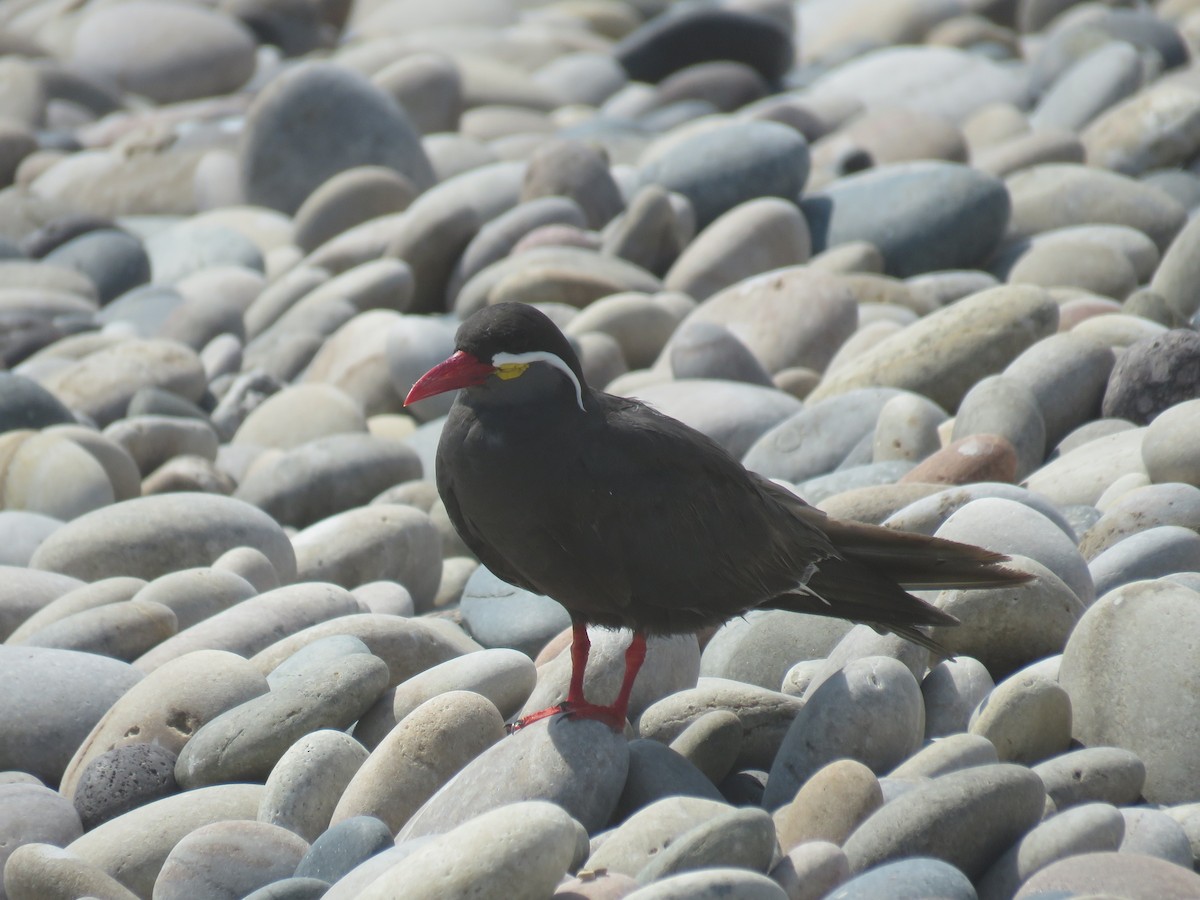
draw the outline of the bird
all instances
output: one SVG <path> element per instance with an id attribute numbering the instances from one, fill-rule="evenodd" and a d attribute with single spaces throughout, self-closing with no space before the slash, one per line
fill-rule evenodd
<path id="1" fill-rule="evenodd" d="M 1005 555 L 952 541 L 829 517 L 784 487 L 750 470 L 708 436 L 636 399 L 613 395 L 590 387 L 572 343 L 545 314 L 530 304 L 506 301 L 482 308 L 464 320 L 455 334 L 455 353 L 420 377 L 406 394 L 405 405 L 457 389 L 436 451 L 436 486 L 452 525 L 480 563 L 503 581 L 556 600 L 571 614 L 571 670 L 566 701 L 513 723 L 519 727 L 561 712 L 624 729 L 632 687 L 646 655 L 646 636 L 693 633 L 756 609 L 779 609 L 846 619 L 890 631 L 949 658 L 952 654 L 918 627 L 956 625 L 956 618 L 907 592 L 921 589 L 997 587 L 1027 581 L 1027 575 L 1004 567 Z M 611 705 L 589 703 L 583 691 L 590 646 L 588 625 L 632 630 L 620 691 Z"/>

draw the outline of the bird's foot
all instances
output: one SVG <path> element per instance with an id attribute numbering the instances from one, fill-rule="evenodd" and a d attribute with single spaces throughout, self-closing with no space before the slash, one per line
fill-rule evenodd
<path id="1" fill-rule="evenodd" d="M 540 720 L 562 713 L 573 719 L 590 719 L 600 721 L 609 726 L 613 731 L 624 732 L 626 721 L 625 713 L 614 706 L 604 706 L 583 701 L 579 702 L 565 701 L 558 705 L 523 716 L 508 726 L 507 731 L 512 734 Z"/>

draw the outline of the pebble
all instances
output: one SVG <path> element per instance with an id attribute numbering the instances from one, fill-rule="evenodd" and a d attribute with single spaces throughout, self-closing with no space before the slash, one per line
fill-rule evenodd
<path id="1" fill-rule="evenodd" d="M 358 895 L 366 900 L 404 896 L 419 900 L 432 900 L 447 896 L 480 896 L 497 892 L 504 896 L 528 900 L 548 896 L 570 868 L 581 841 L 586 841 L 579 821 L 555 804 L 538 800 L 517 802 L 501 808 L 482 812 L 418 848 L 371 883 Z"/>
<path id="2" fill-rule="evenodd" d="M 1172 863 L 1138 854 L 1101 852 L 1081 854 L 1057 861 L 1031 877 L 1016 894 L 1016 900 L 1033 900 L 1038 897 L 1068 891 L 1077 895 L 1108 895 L 1113 893 L 1131 900 L 1185 900 L 1200 891 L 1200 875 Z"/>
<path id="3" fill-rule="evenodd" d="M 976 766 L 993 764 L 999 761 L 996 747 L 990 740 L 977 734 L 957 733 L 930 742 L 887 776 L 887 780 L 929 778 Z"/>
<path id="4" fill-rule="evenodd" d="M 725 866 L 763 872 L 770 867 L 776 845 L 774 824 L 767 812 L 753 808 L 728 811 L 682 834 L 663 852 L 659 854 L 638 873 L 637 881 L 644 885 L 684 872 Z"/>
<path id="5" fill-rule="evenodd" d="M 824 658 L 852 626 L 841 620 L 779 610 L 753 610 L 722 625 L 708 641 L 700 659 L 700 675 L 728 679 L 754 685 L 771 690 L 778 690 L 789 670 L 798 662 Z"/>
<path id="6" fill-rule="evenodd" d="M 267 515 L 249 505 L 231 498 L 201 494 L 178 494 L 132 499 L 99 509 L 71 521 L 47 538 L 35 552 L 30 565 L 89 580 L 122 575 L 152 579 L 181 568 L 209 565 L 224 552 L 238 546 L 253 546 L 265 553 L 284 580 L 295 577 L 294 552 L 281 527 Z"/>
<path id="7" fill-rule="evenodd" d="M 243 419 L 231 438 L 231 443 L 255 445 L 289 450 L 319 438 L 342 434 L 367 432 L 363 409 L 340 389 L 325 384 L 302 384 L 288 387 L 266 398 Z"/>
<path id="8" fill-rule="evenodd" d="M 317 841 L 331 824 L 332 816 L 340 797 L 367 760 L 367 751 L 351 737 L 334 729 L 321 728 L 307 733 L 294 742 L 279 758 L 266 778 L 264 793 L 258 808 L 257 820 L 286 829 L 309 843 Z"/>
<path id="9" fill-rule="evenodd" d="M 872 385 L 896 387 L 920 393 L 947 409 L 955 409 L 972 385 L 985 376 L 1000 371 L 1036 341 L 1054 332 L 1058 322 L 1058 307 L 1044 291 L 1030 286 L 1001 286 L 981 292 L 928 315 L 902 331 L 882 341 L 827 376 L 808 398 L 811 403 L 856 388 Z"/>
<path id="10" fill-rule="evenodd" d="M 1028 489 L 1042 495 L 1061 507 L 1077 504 L 1094 506 L 1107 488 L 1118 478 L 1131 473 L 1146 474 L 1141 452 L 1145 429 L 1120 427 L 1096 436 L 1087 435 L 1088 439 L 1069 447 L 1061 447 L 1061 453 L 1027 478 L 1025 484 Z"/>
<path id="11" fill-rule="evenodd" d="M 251 784 L 225 784 L 197 789 L 149 803 L 100 825 L 69 844 L 65 850 L 118 880 L 138 896 L 150 896 L 167 857 L 184 837 L 205 825 L 254 820 L 263 786 Z"/>
<path id="12" fill-rule="evenodd" d="M 385 165 L 406 177 L 420 191 L 434 183 L 434 175 L 409 118 L 389 96 L 356 73 L 329 63 L 309 62 L 275 79 L 255 100 L 248 112 L 239 161 L 240 184 L 247 201 L 292 214 L 309 194 L 336 173 L 362 165 Z M 344 134 L 348 123 L 355 122 L 356 141 L 327 140 L 318 149 L 306 137 L 318 132 L 330 136 Z"/>
<path id="13" fill-rule="evenodd" d="M 1003 372 L 1007 380 L 1023 383 L 1032 394 L 1039 407 L 1045 428 L 1045 451 L 1055 446 L 1071 431 L 1098 416 L 1107 383 L 1115 361 L 1115 355 L 1110 348 L 1071 332 L 1050 335 L 1034 344 L 1014 359 Z"/>
<path id="14" fill-rule="evenodd" d="M 727 710 L 715 710 L 702 716 L 682 731 L 670 744 L 670 748 L 685 758 L 715 784 L 719 784 L 729 774 L 738 757 L 743 740 L 741 722 L 735 714 Z"/>
<path id="15" fill-rule="evenodd" d="M 1136 341 L 1122 354 L 1119 362 L 1112 370 L 1104 396 L 1102 411 L 1105 416 L 1125 419 L 1139 425 L 1147 424 L 1169 408 L 1192 399 L 1196 393 L 1196 383 L 1193 371 L 1200 353 L 1200 338 L 1191 331 L 1176 329 Z"/>
<path id="16" fill-rule="evenodd" d="M 1134 807 L 1119 810 L 1125 824 L 1124 835 L 1118 848 L 1120 852 L 1140 854 L 1160 858 L 1178 865 L 1186 869 L 1193 865 L 1192 851 L 1187 835 L 1183 828 L 1175 819 L 1163 812 L 1152 808 Z"/>
<path id="17" fill-rule="evenodd" d="M 987 668 L 982 662 L 972 656 L 963 654 L 934 665 L 920 683 L 926 714 L 925 739 L 929 740 L 966 732 L 972 714 L 977 706 L 993 690 L 994 682 Z"/>
<path id="18" fill-rule="evenodd" d="M 143 671 L 150 672 L 170 661 L 197 650 L 210 649 L 231 651 L 243 656 L 252 655 L 278 641 L 281 636 L 295 633 L 313 624 L 360 611 L 359 603 L 347 591 L 332 584 L 303 583 L 282 587 L 251 598 L 212 616 L 159 643 L 136 660 L 137 667 Z"/>
<path id="19" fill-rule="evenodd" d="M 918 900 L 934 896 L 948 900 L 976 900 L 977 894 L 969 878 L 958 868 L 939 859 L 926 856 L 918 856 L 883 865 L 850 879 L 828 895 L 829 900 L 874 900 L 885 897 L 895 900 Z"/>
<path id="20" fill-rule="evenodd" d="M 905 483 L 956 484 L 983 482 L 1012 482 L 1016 480 L 1020 465 L 1019 452 L 1007 438 L 999 434 L 977 433 L 954 440 L 905 473 L 901 481 Z"/>
<path id="21" fill-rule="evenodd" d="M 668 877 L 626 895 L 629 900 L 716 900 L 720 898 L 734 896 L 748 900 L 786 900 L 787 894 L 776 883 L 766 876 L 741 868 L 714 867 Z"/>
<path id="22" fill-rule="evenodd" d="M 291 679 L 274 685 L 270 692 L 236 706 L 200 727 L 182 749 L 176 768 L 176 777 L 182 787 L 192 788 L 224 782 L 265 780 L 287 749 L 301 737 L 318 728 L 345 729 L 364 712 L 387 686 L 389 675 L 386 663 L 370 654 L 357 654 L 323 664 L 318 663 Z"/>
<path id="23" fill-rule="evenodd" d="M 1066 751 L 1071 741 L 1071 702 L 1068 693 L 1052 680 L 1017 672 L 999 683 L 977 708 L 969 723 L 969 733 L 986 738 L 994 747 L 1000 760 L 1031 765 Z"/>
<path id="24" fill-rule="evenodd" d="M 292 874 L 308 849 L 308 843 L 282 828 L 260 822 L 226 821 L 203 825 L 186 835 L 170 851 L 154 884 L 154 895 L 169 900 L 182 900 L 203 891 L 224 896 L 242 896 Z"/>
<path id="25" fill-rule="evenodd" d="M 1098 597 L 1124 584 L 1137 581 L 1151 580 L 1179 572 L 1192 572 L 1200 570 L 1200 536 L 1189 528 L 1173 525 L 1165 525 L 1149 528 L 1126 538 L 1093 558 L 1089 564 Z"/>
<path id="26" fill-rule="evenodd" d="M 966 166 L 947 162 L 921 161 L 884 165 L 834 181 L 821 191 L 805 198 L 801 205 L 812 230 L 814 252 L 852 241 L 869 241 L 883 254 L 886 273 L 902 278 L 940 270 L 979 267 L 999 245 L 1008 223 L 1009 200 L 1002 181 Z"/>
<path id="27" fill-rule="evenodd" d="M 1064 649 L 1060 682 L 1070 695 L 1074 714 L 1073 736 L 1086 746 L 1114 746 L 1133 751 L 1145 763 L 1146 779 L 1142 794 L 1150 803 L 1176 803 L 1195 798 L 1197 787 L 1196 742 L 1189 737 L 1189 730 L 1197 718 L 1188 711 L 1197 701 L 1181 677 L 1161 677 L 1163 673 L 1190 671 L 1188 635 L 1194 633 L 1191 622 L 1198 612 L 1195 592 L 1171 582 L 1158 580 L 1129 583 L 1101 597 L 1083 616 Z M 1154 666 L 1148 669 L 1142 647 L 1154 646 Z"/>
<path id="28" fill-rule="evenodd" d="M 176 754 L 158 745 L 149 743 L 135 743 L 121 746 L 93 758 L 79 776 L 74 795 L 74 803 L 85 829 L 89 830 L 106 821 L 147 803 L 178 792 L 178 785 L 174 776 Z"/>
<path id="29" fill-rule="evenodd" d="M 98 868 L 85 862 L 67 851 L 51 844 L 37 842 L 17 847 L 4 866 L 6 897 L 12 900 L 64 900 L 68 897 L 95 897 L 104 900 L 135 900 L 136 896 L 117 880 Z"/>
<path id="30" fill-rule="evenodd" d="M 359 224 L 385 215 L 402 212 L 414 200 L 417 190 L 411 181 L 392 168 L 380 165 L 363 165 L 338 172 L 310 193 L 297 210 L 294 219 L 294 241 L 302 251 L 311 252 L 332 238 Z"/>
<path id="31" fill-rule="evenodd" d="M 343 821 L 330 828 L 314 842 L 297 866 L 293 877 L 318 879 L 331 884 L 372 856 L 394 846 L 392 833 L 381 820 L 368 816 L 358 816 Z"/>
<path id="32" fill-rule="evenodd" d="M 1194 529 L 1200 525 L 1200 489 L 1189 484 L 1168 483 L 1143 486 L 1130 490 L 1114 500 L 1104 511 L 1102 516 L 1082 535 L 1079 546 L 1081 552 L 1089 561 L 1126 538 L 1151 528 L 1173 525 Z"/>
<path id="33" fill-rule="evenodd" d="M 485 697 L 497 708 L 503 721 L 518 713 L 534 690 L 539 674 L 526 654 L 507 648 L 491 648 L 451 659 L 416 674 L 384 693 L 375 704 L 361 718 L 354 728 L 355 737 L 368 747 L 375 748 L 392 732 L 396 725 L 427 701 L 457 691 L 467 691 Z M 545 703 L 537 709 L 545 708 L 554 703 Z"/>
<path id="34" fill-rule="evenodd" d="M 6 459 L 0 473 L 4 480 L 4 501 L 9 508 L 36 513 L 63 521 L 73 519 L 111 504 L 115 498 L 113 487 L 104 467 L 86 450 L 66 437 L 20 429 L 0 435 L 0 450 Z"/>
<path id="35" fill-rule="evenodd" d="M 1096 746 L 1069 752 L 1034 766 L 1034 771 L 1042 780 L 1046 788 L 1048 800 L 1059 811 L 1082 804 L 1100 802 L 1123 806 L 1135 802 L 1140 795 L 1146 778 L 1146 766 L 1135 753 L 1117 747 Z"/>
<path id="36" fill-rule="evenodd" d="M 877 865 L 920 853 L 954 865 L 969 877 L 980 877 L 1002 852 L 1040 821 L 1046 794 L 1039 779 L 1027 769 L 1010 763 L 976 767 L 944 775 L 898 796 L 865 821 L 846 841 L 844 847 L 852 872 L 860 873 Z"/>
<path id="37" fill-rule="evenodd" d="M 794 797 L 776 810 L 773 815 L 780 847 L 787 853 L 811 841 L 824 841 L 840 846 L 858 826 L 883 805 L 883 795 L 877 778 L 867 765 L 852 759 L 840 759 L 829 763 L 814 772 L 797 790 Z"/>
<path id="38" fill-rule="evenodd" d="M 544 799 L 558 805 L 592 833 L 604 826 L 615 809 L 629 764 L 629 750 L 624 738 L 597 721 L 557 717 L 534 723 L 477 756 L 426 803 L 409 820 L 397 836 L 401 840 L 447 832 L 476 816 L 509 803 Z M 524 760 L 518 767 L 513 760 Z"/>
<path id="39" fill-rule="evenodd" d="M 938 405 L 919 395 L 905 392 L 887 401 L 880 410 L 874 430 L 872 459 L 875 463 L 899 459 L 918 463 L 942 447 L 937 428 L 949 417 Z"/>
<path id="40" fill-rule="evenodd" d="M 800 698 L 726 679 L 705 677 L 699 680 L 695 688 L 676 692 L 652 705 L 639 717 L 636 725 L 640 736 L 669 743 L 700 717 L 715 710 L 728 710 L 736 714 L 743 728 L 741 753 L 735 766 L 769 767 L 778 752 L 791 723 L 804 705 Z"/>
<path id="41" fill-rule="evenodd" d="M 57 847 L 65 846 L 83 833 L 80 817 L 71 802 L 57 792 L 39 784 L 9 783 L 0 785 L 0 840 L 4 843 L 0 851 L 0 867 L 6 867 L 14 851 L 26 844 L 48 844 Z"/>

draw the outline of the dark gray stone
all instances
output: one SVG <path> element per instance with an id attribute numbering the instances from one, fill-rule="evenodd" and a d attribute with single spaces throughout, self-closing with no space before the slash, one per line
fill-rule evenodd
<path id="1" fill-rule="evenodd" d="M 372 816 L 355 816 L 330 827 L 313 843 L 296 868 L 295 876 L 319 879 L 332 884 L 365 860 L 394 845 L 392 834 L 387 824 Z"/>
<path id="2" fill-rule="evenodd" d="M 1102 405 L 1104 417 L 1125 419 L 1139 425 L 1147 424 L 1163 411 L 1179 403 L 1200 397 L 1200 334 L 1187 329 L 1175 329 L 1160 335 L 1137 342 L 1125 350 L 1110 374 Z"/>
<path id="3" fill-rule="evenodd" d="M 664 744 L 651 739 L 639 739 L 630 742 L 628 771 L 615 815 L 617 819 L 623 819 L 658 800 L 673 796 L 689 796 L 718 801 L 722 800 L 722 795 L 705 775 L 684 757 Z"/>
<path id="4" fill-rule="evenodd" d="M 75 788 L 74 803 L 85 829 L 89 830 L 106 821 L 147 803 L 175 793 L 179 790 L 173 773 L 177 755 L 157 744 L 143 743 L 118 747 L 94 758 L 83 771 Z"/>
<path id="5" fill-rule="evenodd" d="M 18 429 L 38 429 L 57 424 L 74 424 L 76 420 L 70 410 L 57 398 L 38 383 L 23 376 L 7 372 L 0 372 L 0 433 Z"/>
<path id="6" fill-rule="evenodd" d="M 150 260 L 140 240 L 123 231 L 112 229 L 100 229 L 87 232 L 63 244 L 45 256 L 44 260 L 48 264 L 77 271 L 86 276 L 95 284 L 100 303 L 105 304 L 133 288 L 149 282 L 151 275 Z"/>
<path id="7" fill-rule="evenodd" d="M 935 858 L 915 857 L 884 865 L 864 873 L 841 885 L 827 896 L 825 900 L 923 900 L 934 897 L 944 900 L 976 900 L 977 895 L 970 879 L 954 866 Z"/>

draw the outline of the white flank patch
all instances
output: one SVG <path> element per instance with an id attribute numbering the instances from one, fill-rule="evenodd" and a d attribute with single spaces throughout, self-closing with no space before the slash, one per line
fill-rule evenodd
<path id="1" fill-rule="evenodd" d="M 491 361 L 493 366 L 512 364 L 531 364 L 540 362 L 548 364 L 559 370 L 568 377 L 574 387 L 578 405 L 581 410 L 586 411 L 583 403 L 581 386 L 577 377 L 570 367 L 557 355 L 546 351 L 532 351 L 520 354 L 502 353 L 495 354 Z"/>

